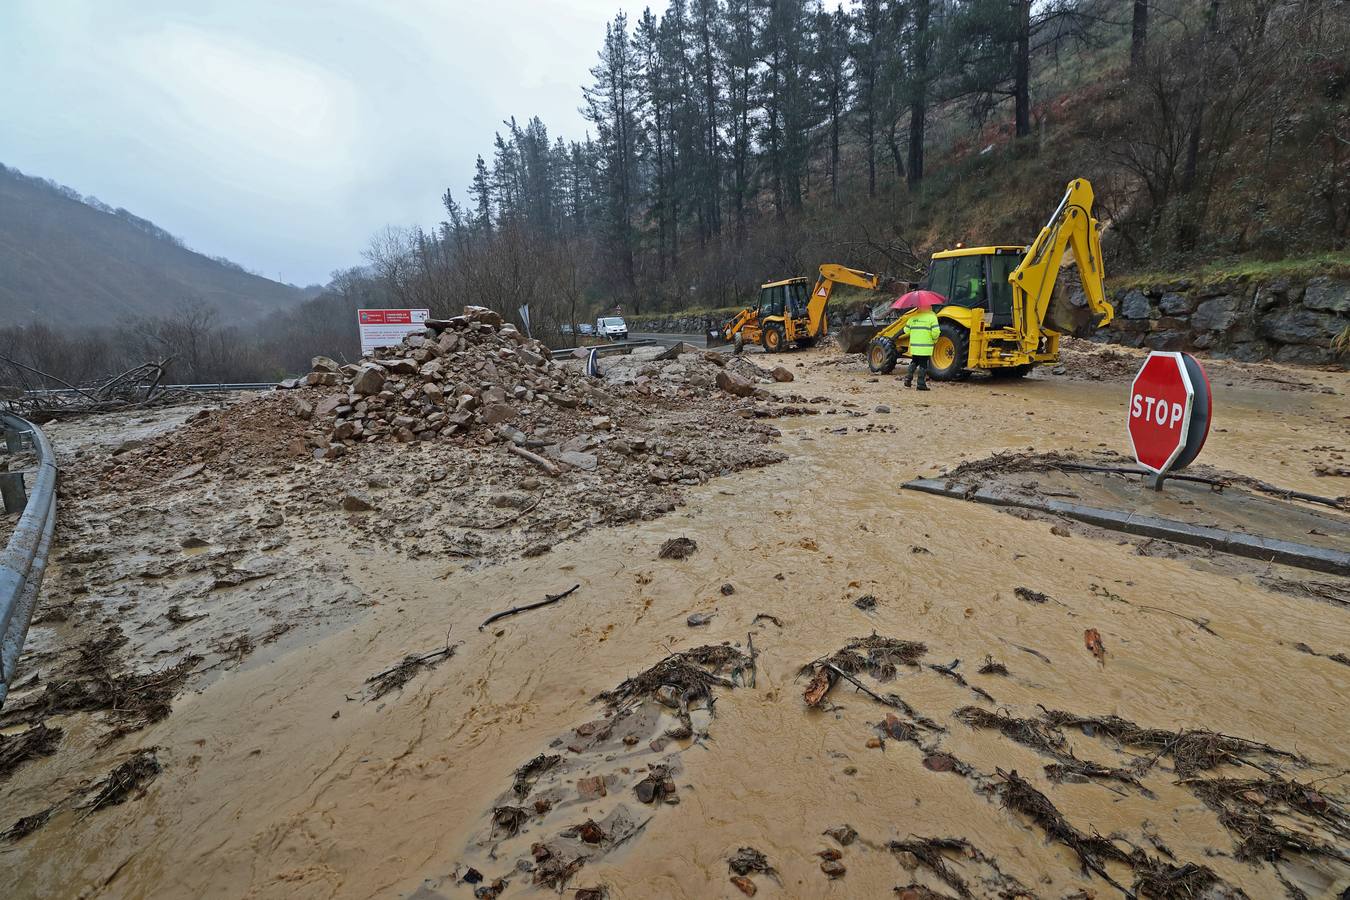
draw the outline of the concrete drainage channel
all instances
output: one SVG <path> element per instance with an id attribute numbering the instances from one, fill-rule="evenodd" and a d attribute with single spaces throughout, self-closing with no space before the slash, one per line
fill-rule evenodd
<path id="1" fill-rule="evenodd" d="M 56 491 L 57 469 L 52 448 L 39 428 L 26 420 L 10 414 L 0 414 L 6 450 L 11 456 L 29 451 L 35 456 L 34 465 L 23 470 L 0 473 L 0 486 L 6 514 L 22 511 L 0 559 L 0 707 L 4 702 L 14 675 L 37 600 L 49 554 L 56 520 Z"/>
<path id="2" fill-rule="evenodd" d="M 984 487 L 941 480 L 920 478 L 904 483 L 903 488 L 998 506 L 1016 507 L 1061 515 L 1096 526 L 1127 533 L 1211 549 L 1216 551 L 1335 575 L 1350 576 L 1350 553 L 1328 548 L 1189 523 L 1116 509 L 1098 507 L 1052 499 L 1033 500 L 1008 496 Z"/>

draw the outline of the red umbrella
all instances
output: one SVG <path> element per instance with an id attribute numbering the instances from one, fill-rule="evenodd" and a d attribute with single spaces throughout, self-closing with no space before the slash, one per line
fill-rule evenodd
<path id="1" fill-rule="evenodd" d="M 924 302 L 936 306 L 944 305 L 948 302 L 943 295 L 927 290 L 915 290 L 904 294 L 897 298 L 891 305 L 892 309 L 900 310 L 920 307 Z"/>

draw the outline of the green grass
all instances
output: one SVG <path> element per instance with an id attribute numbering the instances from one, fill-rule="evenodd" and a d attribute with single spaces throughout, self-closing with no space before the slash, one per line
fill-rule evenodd
<path id="1" fill-rule="evenodd" d="M 1179 270 L 1133 272 L 1107 278 L 1108 288 L 1114 290 L 1186 280 L 1198 285 L 1233 280 L 1264 282 L 1281 277 L 1303 279 L 1324 275 L 1350 278 L 1350 252 L 1332 252 L 1273 260 L 1245 259 L 1216 261 L 1205 265 Z"/>

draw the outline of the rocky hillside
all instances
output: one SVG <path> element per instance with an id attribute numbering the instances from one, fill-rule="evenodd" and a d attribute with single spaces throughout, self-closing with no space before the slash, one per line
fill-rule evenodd
<path id="1" fill-rule="evenodd" d="M 301 290 L 254 275 L 237 266 L 194 252 L 163 230 L 123 209 L 113 209 L 61 186 L 0 165 L 0 319 L 0 326 L 27 324 L 37 319 L 85 326 L 118 324 L 133 318 L 162 316 L 172 313 L 184 303 L 201 302 L 215 309 L 223 321 L 246 321 L 292 306 L 304 298 Z"/>

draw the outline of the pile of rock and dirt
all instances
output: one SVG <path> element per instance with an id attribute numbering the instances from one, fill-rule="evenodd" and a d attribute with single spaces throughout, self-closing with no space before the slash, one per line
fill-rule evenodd
<path id="1" fill-rule="evenodd" d="M 683 489 L 734 471 L 780 462 L 785 456 L 771 445 L 777 433 L 755 410 L 775 405 L 760 385 L 782 380 L 744 361 L 721 365 L 699 353 L 673 352 L 669 360 L 606 361 L 606 377 L 586 376 L 580 363 L 562 363 L 487 310 L 472 308 L 353 367 L 320 358 L 303 385 L 192 412 L 180 424 L 150 423 L 119 444 L 103 431 L 61 434 L 61 551 L 56 555 L 25 666 L 41 672 L 42 684 L 89 681 L 45 636 L 44 625 L 61 624 L 66 645 L 98 647 L 110 629 L 119 626 L 118 678 L 154 677 L 167 664 L 182 667 L 170 693 L 201 683 L 198 674 L 226 669 L 275 642 L 278 648 L 349 620 L 370 602 L 343 574 L 343 555 L 355 547 L 379 546 L 408 558 L 447 559 L 457 568 L 476 568 L 516 556 L 537 556 L 591 528 L 655 519 L 680 505 Z M 155 716 L 109 722 L 114 734 L 127 733 Z M 53 699 L 40 689 L 29 699 L 42 705 Z"/>

